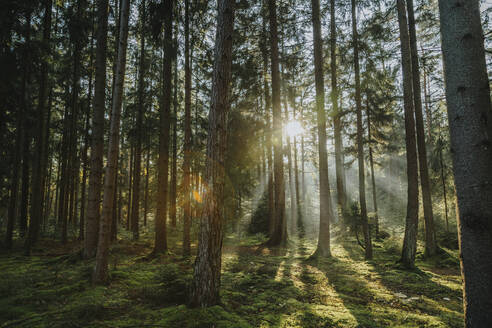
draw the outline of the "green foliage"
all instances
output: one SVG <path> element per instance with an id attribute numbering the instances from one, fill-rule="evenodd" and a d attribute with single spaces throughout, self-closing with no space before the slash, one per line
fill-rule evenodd
<path id="1" fill-rule="evenodd" d="M 248 226 L 248 234 L 257 234 L 259 233 L 268 234 L 269 224 L 270 219 L 268 215 L 268 192 L 265 192 L 260 199 L 258 204 L 254 211 L 250 222 Z"/>

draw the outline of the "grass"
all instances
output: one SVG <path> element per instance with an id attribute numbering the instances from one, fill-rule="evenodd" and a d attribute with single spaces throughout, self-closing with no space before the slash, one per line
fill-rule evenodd
<path id="1" fill-rule="evenodd" d="M 428 261 L 418 260 L 416 270 L 410 271 L 402 270 L 396 262 L 398 255 L 390 241 L 375 243 L 375 255 L 372 261 L 364 260 L 362 251 L 353 240 L 336 241 L 332 247 L 333 259 L 310 259 L 309 255 L 314 251 L 314 243 L 304 239 L 292 241 L 287 249 L 269 249 L 259 246 L 263 240 L 259 237 L 247 237 L 227 236 L 223 253 L 222 304 L 208 309 L 188 309 L 185 305 L 192 272 L 192 260 L 179 257 L 179 244 L 174 243 L 169 255 L 148 260 L 145 256 L 151 252 L 151 242 L 145 239 L 137 243 L 121 240 L 113 247 L 110 264 L 111 282 L 106 286 L 92 286 L 89 281 L 94 262 L 80 260 L 74 253 L 80 246 L 75 243 L 63 248 L 51 241 L 42 241 L 33 257 L 23 257 L 21 251 L 0 255 L 0 327 L 197 327 L 307 327 L 463 327 L 463 315 L 461 293 L 462 285 L 454 251 L 446 250 L 446 256 Z"/>

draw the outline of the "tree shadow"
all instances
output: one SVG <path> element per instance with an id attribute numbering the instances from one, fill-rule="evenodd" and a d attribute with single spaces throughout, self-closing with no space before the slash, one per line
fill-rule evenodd
<path id="1" fill-rule="evenodd" d="M 404 269 L 397 261 L 397 256 L 391 258 L 388 262 L 388 255 L 377 252 L 374 253 L 375 258 L 371 261 L 366 261 L 371 277 L 375 276 L 377 281 L 403 303 L 403 307 L 408 311 L 414 312 L 417 311 L 423 314 L 439 317 L 443 322 L 449 326 L 462 325 L 463 319 L 462 312 L 461 291 L 453 289 L 432 279 L 434 275 L 417 267 L 410 269 Z M 342 247 L 346 251 L 349 258 L 357 262 L 364 261 L 364 257 L 361 251 L 354 245 L 343 243 Z M 449 310 L 445 316 L 443 313 L 443 308 Z"/>

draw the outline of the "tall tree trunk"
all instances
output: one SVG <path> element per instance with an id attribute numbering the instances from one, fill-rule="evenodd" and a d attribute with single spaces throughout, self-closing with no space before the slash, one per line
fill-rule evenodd
<path id="1" fill-rule="evenodd" d="M 453 2 L 440 0 L 439 5 L 441 21 L 442 44 L 448 114 L 456 190 L 458 198 L 459 218 L 458 229 L 460 245 L 460 259 L 464 284 L 464 307 L 466 327 L 492 327 L 492 260 L 492 172 L 491 168 L 492 158 L 491 138 L 492 134 L 492 115 L 489 82 L 486 65 L 479 1 Z"/>
<path id="2" fill-rule="evenodd" d="M 131 222 L 132 224 L 133 240 L 139 240 L 139 213 L 141 170 L 143 127 L 143 116 L 145 111 L 144 98 L 145 60 L 145 32 L 146 8 L 145 0 L 143 0 L 141 4 L 141 16 L 140 57 L 139 70 L 138 93 L 138 109 L 136 121 L 136 133 L 135 160 L 133 185 L 132 212 L 132 218 Z"/>
<path id="3" fill-rule="evenodd" d="M 268 171 L 267 176 L 268 210 L 269 226 L 268 235 L 272 237 L 275 227 L 275 211 L 274 184 L 273 156 L 272 151 L 272 141 L 271 106 L 271 102 L 270 91 L 268 83 L 268 63 L 267 34 L 265 13 L 262 13 L 262 36 L 260 45 L 263 61 L 263 84 L 265 112 L 266 128 L 266 145 L 267 151 Z"/>
<path id="4" fill-rule="evenodd" d="M 407 6 L 409 30 L 411 55 L 412 61 L 413 92 L 418 150 L 418 160 L 422 193 L 422 197 L 424 213 L 425 229 L 425 256 L 432 256 L 436 254 L 437 250 L 437 244 L 435 234 L 431 192 L 429 178 L 426 147 L 421 95 L 421 88 L 419 62 L 417 47 L 417 41 L 414 11 L 413 0 L 406 0 Z"/>
<path id="5" fill-rule="evenodd" d="M 134 165 L 134 159 L 135 159 L 133 138 L 132 136 L 128 136 L 128 141 L 130 149 L 130 154 L 128 162 L 128 193 L 126 219 L 126 229 L 129 230 L 132 228 L 131 223 L 132 204 L 133 190 L 133 185 L 134 169 L 133 171 Z M 133 120 L 132 118 L 132 122 L 133 124 Z"/>
<path id="6" fill-rule="evenodd" d="M 369 152 L 370 167 L 371 177 L 372 188 L 373 204 L 375 215 L 375 238 L 378 239 L 379 235 L 379 217 L 378 212 L 377 195 L 374 168 L 373 150 L 372 145 L 371 122 L 370 112 L 369 105 L 369 101 L 367 101 L 366 111 L 367 119 L 368 138 Z"/>
<path id="7" fill-rule="evenodd" d="M 163 82 L 163 89 L 160 112 L 159 154 L 158 165 L 158 173 L 157 208 L 155 223 L 155 238 L 154 253 L 161 253 L 167 251 L 167 245 L 166 224 L 168 208 L 168 180 L 169 158 L 169 137 L 172 85 L 172 70 L 173 48 L 173 5 L 174 1 L 170 0 L 165 3 L 165 11 L 166 15 L 165 19 L 164 50 L 164 61 L 162 74 Z"/>
<path id="8" fill-rule="evenodd" d="M 117 59 L 117 64 L 115 86 L 113 95 L 108 153 L 108 160 L 105 173 L 104 190 L 101 219 L 99 231 L 99 237 L 96 258 L 96 263 L 93 276 L 93 283 L 100 283 L 107 280 L 108 262 L 111 233 L 111 224 L 113 216 L 115 185 L 117 174 L 117 168 L 119 153 L 120 131 L 120 119 L 123 96 L 125 75 L 129 16 L 130 7 L 129 0 L 122 0 L 121 15 L 120 34 Z"/>
<path id="9" fill-rule="evenodd" d="M 355 97 L 357 117 L 357 142 L 358 164 L 359 190 L 360 213 L 361 217 L 365 242 L 365 259 L 372 259 L 372 247 L 371 236 L 368 222 L 367 213 L 365 181 L 365 173 L 363 135 L 362 108 L 361 99 L 360 74 L 359 61 L 359 52 L 357 22 L 357 13 L 356 0 L 351 0 L 352 22 L 354 57 L 355 83 Z"/>
<path id="10" fill-rule="evenodd" d="M 276 0 L 268 0 L 269 19 L 270 27 L 270 45 L 272 89 L 273 131 L 274 147 L 274 181 L 275 225 L 274 229 L 267 244 L 271 246 L 277 246 L 287 243 L 287 237 L 285 210 L 285 192 L 284 179 L 283 156 L 282 124 L 281 109 L 280 81 L 279 66 L 278 33 Z"/>
<path id="11" fill-rule="evenodd" d="M 446 232 L 450 233 L 449 232 L 449 226 L 448 209 L 447 198 L 446 181 L 444 172 L 443 151 L 443 142 L 441 138 L 441 136 L 439 136 L 438 144 L 439 146 L 439 152 L 440 170 L 440 174 L 443 192 L 444 207 L 445 211 Z"/>
<path id="12" fill-rule="evenodd" d="M 149 174 L 150 166 L 150 145 L 148 145 L 147 155 L 146 164 L 146 170 L 145 185 L 144 204 L 144 226 L 147 226 L 148 205 L 149 191 L 149 180 L 150 172 Z"/>
<path id="13" fill-rule="evenodd" d="M 190 55 L 190 17 L 189 0 L 185 0 L 185 23 L 184 27 L 185 39 L 185 50 L 184 54 L 185 58 L 185 106 L 184 129 L 184 147 L 183 176 L 183 199 L 184 203 L 183 208 L 183 255 L 188 256 L 191 254 L 190 245 L 191 213 L 191 158 L 192 144 L 191 121 L 191 78 Z"/>
<path id="14" fill-rule="evenodd" d="M 318 132 L 319 177 L 320 203 L 320 221 L 319 234 L 317 248 L 313 256 L 331 257 L 330 242 L 330 223 L 333 219 L 333 214 L 331 200 L 328 172 L 327 150 L 326 139 L 326 117 L 324 105 L 325 99 L 323 63 L 323 42 L 321 33 L 320 6 L 319 0 L 311 0 L 312 10 L 313 35 L 314 45 L 314 57 L 315 75 L 316 97 L 317 128 Z"/>
<path id="15" fill-rule="evenodd" d="M 177 210 L 176 206 L 177 200 L 177 150 L 177 141 L 178 109 L 178 63 L 177 59 L 178 51 L 178 38 L 179 24 L 178 20 L 179 16 L 177 13 L 176 18 L 174 41 L 174 72 L 173 95 L 173 110 L 172 127 L 173 131 L 172 136 L 172 159 L 171 170 L 170 193 L 170 223 L 172 228 L 175 229 L 176 227 L 176 220 Z M 175 11 L 177 7 L 175 3 Z"/>
<path id="16" fill-rule="evenodd" d="M 107 42 L 108 22 L 108 0 L 97 0 L 97 30 L 95 85 L 94 106 L 92 122 L 92 137 L 91 158 L 88 197 L 87 216 L 86 235 L 84 241 L 84 258 L 91 258 L 95 256 L 98 242 L 100 217 L 100 210 L 103 164 L 104 140 L 104 128 L 106 74 Z"/>
<path id="17" fill-rule="evenodd" d="M 37 241 L 39 234 L 40 225 L 43 220 L 43 216 L 44 210 L 43 206 L 44 198 L 44 182 L 47 169 L 47 162 L 45 161 L 47 149 L 47 142 L 48 136 L 46 132 L 48 113 L 47 99 L 48 93 L 48 76 L 49 64 L 47 60 L 43 60 L 41 64 L 40 83 L 39 90 L 36 134 L 35 143 L 34 161 L 33 170 L 32 195 L 31 206 L 31 220 L 29 228 L 28 237 L 25 244 L 25 250 L 27 255 L 31 253 L 31 248 Z M 43 43 L 46 49 L 50 49 L 51 24 L 52 16 L 52 0 L 45 0 L 45 8 L 43 20 Z"/>
<path id="18" fill-rule="evenodd" d="M 403 78 L 404 104 L 405 119 L 407 172 L 407 209 L 405 231 L 401 262 L 407 267 L 413 267 L 416 253 L 418 225 L 418 176 L 414 113 L 414 105 L 412 83 L 412 67 L 409 36 L 405 4 L 404 0 L 397 0 L 398 19 L 399 23 Z"/>
<path id="19" fill-rule="evenodd" d="M 191 306 L 202 307 L 217 305 L 220 301 L 219 297 L 221 266 L 221 256 L 223 236 L 223 224 L 225 173 L 224 168 L 227 139 L 227 118 L 230 107 L 229 97 L 231 78 L 232 54 L 232 40 L 234 20 L 235 0 L 218 0 L 217 26 L 215 48 L 215 56 L 212 83 L 212 93 L 211 106 L 209 114 L 209 123 L 206 164 L 206 176 L 208 188 L 205 194 L 203 215 L 200 224 L 198 251 L 194 267 L 194 275 L 191 290 Z"/>
<path id="20" fill-rule="evenodd" d="M 341 220 L 346 209 L 346 203 L 347 203 L 343 178 L 344 170 L 342 158 L 343 148 L 341 133 L 342 126 L 341 125 L 341 114 L 338 107 L 338 95 L 337 72 L 336 47 L 337 43 L 335 10 L 335 0 L 330 0 L 330 54 L 331 92 L 331 97 L 333 112 L 333 123 L 334 129 L 335 151 L 336 176 L 337 190 L 337 195 L 338 215 Z"/>

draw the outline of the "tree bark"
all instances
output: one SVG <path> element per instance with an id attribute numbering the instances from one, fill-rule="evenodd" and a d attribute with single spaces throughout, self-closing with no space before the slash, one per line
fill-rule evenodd
<path id="1" fill-rule="evenodd" d="M 491 138 L 492 134 L 492 114 L 489 82 L 486 65 L 479 1 L 446 1 L 440 0 L 439 4 L 444 68 L 452 153 L 456 190 L 458 198 L 459 217 L 458 228 L 460 247 L 460 258 L 464 287 L 463 299 L 466 327 L 488 327 L 492 326 L 492 245 L 492 172 L 491 168 L 492 156 Z"/>
<path id="2" fill-rule="evenodd" d="M 413 92 L 418 150 L 418 160 L 422 193 L 422 197 L 424 213 L 425 231 L 425 256 L 434 256 L 437 251 L 437 245 L 435 233 L 431 192 L 429 178 L 426 147 L 422 105 L 419 61 L 417 47 L 417 41 L 414 11 L 413 0 L 406 0 L 407 6 L 409 30 L 411 55 L 412 60 Z"/>
<path id="3" fill-rule="evenodd" d="M 97 246 L 96 263 L 93 276 L 93 283 L 101 283 L 107 281 L 108 267 L 109 250 L 111 235 L 111 223 L 113 218 L 115 185 L 117 174 L 117 168 L 119 153 L 120 131 L 120 119 L 124 88 L 124 82 L 126 66 L 126 61 L 129 15 L 130 7 L 129 0 L 123 0 L 121 10 L 120 38 L 119 39 L 115 85 L 113 96 L 111 117 L 108 153 L 104 184 L 104 191 L 102 209 L 102 213 L 100 222 L 98 243 Z"/>
<path id="4" fill-rule="evenodd" d="M 183 223 L 183 255 L 188 257 L 191 253 L 190 246 L 191 210 L 191 159 L 192 143 L 191 120 L 191 78 L 190 55 L 190 17 L 189 0 L 185 0 L 185 24 L 184 28 L 185 38 L 185 50 L 184 54 L 185 58 L 185 106 L 184 129 L 184 141 L 183 180 Z"/>
<path id="5" fill-rule="evenodd" d="M 343 175 L 344 175 L 344 170 L 342 157 L 343 149 L 343 145 L 341 133 L 342 126 L 341 121 L 341 114 L 338 105 L 338 96 L 337 71 L 336 48 L 337 43 L 335 9 L 335 0 L 330 0 L 330 51 L 331 89 L 331 97 L 333 112 L 333 123 L 334 129 L 335 151 L 336 176 L 337 190 L 337 201 L 339 218 L 342 219 L 346 209 L 346 205 L 347 201 L 345 191 Z"/>
<path id="6" fill-rule="evenodd" d="M 372 259 L 372 247 L 371 236 L 368 222 L 367 213 L 365 182 L 365 167 L 364 156 L 363 133 L 362 111 L 360 79 L 359 52 L 357 22 L 357 13 L 356 0 L 351 0 L 352 22 L 354 57 L 355 83 L 355 97 L 357 117 L 357 143 L 358 165 L 359 189 L 360 214 L 362 222 L 365 244 L 365 259 Z"/>
<path id="7" fill-rule="evenodd" d="M 36 129 L 37 133 L 35 141 L 35 147 L 33 171 L 31 210 L 31 220 L 25 245 L 26 254 L 30 256 L 31 248 L 37 241 L 39 234 L 40 225 L 43 220 L 43 216 L 44 210 L 43 206 L 44 198 L 44 181 L 47 169 L 47 162 L 45 161 L 47 149 L 47 141 L 48 137 L 46 131 L 48 112 L 47 100 L 48 92 L 48 75 L 49 65 L 48 61 L 49 55 L 51 30 L 52 10 L 52 0 L 45 0 L 45 10 L 43 20 L 43 44 L 46 48 L 48 53 L 41 64 L 40 82 L 38 102 L 37 125 Z"/>
<path id="8" fill-rule="evenodd" d="M 368 138 L 369 150 L 370 170 L 371 174 L 372 192 L 373 200 L 373 204 L 375 215 L 375 238 L 378 239 L 379 235 L 379 217 L 378 213 L 377 194 L 375 178 L 374 169 L 374 164 L 372 144 L 371 123 L 370 111 L 369 106 L 369 102 L 367 101 L 366 111 L 367 119 Z"/>
<path id="9" fill-rule="evenodd" d="M 235 0 L 218 0 L 217 26 L 215 48 L 215 56 L 212 83 L 212 93 L 211 106 L 209 114 L 209 123 L 206 168 L 207 190 L 204 196 L 204 210 L 201 218 L 197 259 L 194 265 L 194 275 L 191 290 L 191 299 L 190 306 L 195 307 L 204 307 L 216 305 L 220 300 L 219 296 L 221 267 L 221 257 L 223 234 L 224 195 L 225 177 L 225 157 L 227 142 L 227 118 L 230 107 L 229 97 L 231 78 L 232 54 L 232 45 L 234 18 Z"/>
<path id="10" fill-rule="evenodd" d="M 333 214 L 331 200 L 328 171 L 327 149 L 326 138 L 326 115 L 324 106 L 325 98 L 324 82 L 323 61 L 323 42 L 321 32 L 320 7 L 319 0 L 311 0 L 312 12 L 313 33 L 314 47 L 315 84 L 316 88 L 316 107 L 317 119 L 318 141 L 319 169 L 320 210 L 320 221 L 319 234 L 317 248 L 313 256 L 331 257 L 330 242 L 330 222 L 333 221 Z"/>
<path id="11" fill-rule="evenodd" d="M 405 4 L 404 0 L 397 0 L 398 19 L 399 23 L 402 63 L 404 99 L 406 153 L 407 165 L 407 209 L 405 231 L 401 261 L 403 265 L 410 268 L 414 266 L 417 243 L 418 221 L 418 178 L 417 155 L 415 132 L 414 109 L 414 104 L 412 84 L 412 67 L 409 36 Z"/>
<path id="12" fill-rule="evenodd" d="M 84 240 L 84 258 L 91 258 L 95 256 L 98 242 L 99 230 L 101 193 L 102 183 L 102 175 L 104 144 L 104 127 L 106 72 L 107 44 L 108 18 L 108 0 L 97 0 L 97 30 L 96 35 L 97 39 L 96 50 L 95 94 L 94 97 L 94 106 L 92 124 L 91 171 L 90 169 L 88 198 L 87 215 L 86 236 Z"/>
<path id="13" fill-rule="evenodd" d="M 285 211 L 285 192 L 284 179 L 283 156 L 282 124 L 281 109 L 279 61 L 278 38 L 277 9 L 275 0 L 268 0 L 269 18 L 270 27 L 271 63 L 272 93 L 273 125 L 273 131 L 274 183 L 275 207 L 274 211 L 275 215 L 275 226 L 272 234 L 267 243 L 270 246 L 276 246 L 286 244 L 288 236 L 287 235 Z"/>
<path id="14" fill-rule="evenodd" d="M 145 0 L 143 0 L 141 4 L 141 19 L 140 54 L 139 72 L 138 91 L 138 110 L 136 120 L 136 138 L 135 153 L 134 176 L 133 183 L 132 214 L 131 225 L 132 223 L 133 240 L 139 240 L 139 225 L 140 193 L 142 151 L 143 125 L 143 118 L 145 110 L 144 97 L 145 69 L 145 35 L 146 5 Z"/>
<path id="15" fill-rule="evenodd" d="M 160 112 L 159 154 L 158 165 L 158 188 L 156 201 L 157 205 L 155 224 L 155 238 L 154 253 L 161 253 L 167 251 L 167 245 L 166 224 L 168 208 L 168 182 L 169 160 L 169 138 L 172 85 L 173 34 L 173 0 L 170 0 L 165 3 L 165 24 L 164 28 L 165 32 L 164 37 L 164 61 L 162 74 L 163 82 L 163 89 Z"/>

